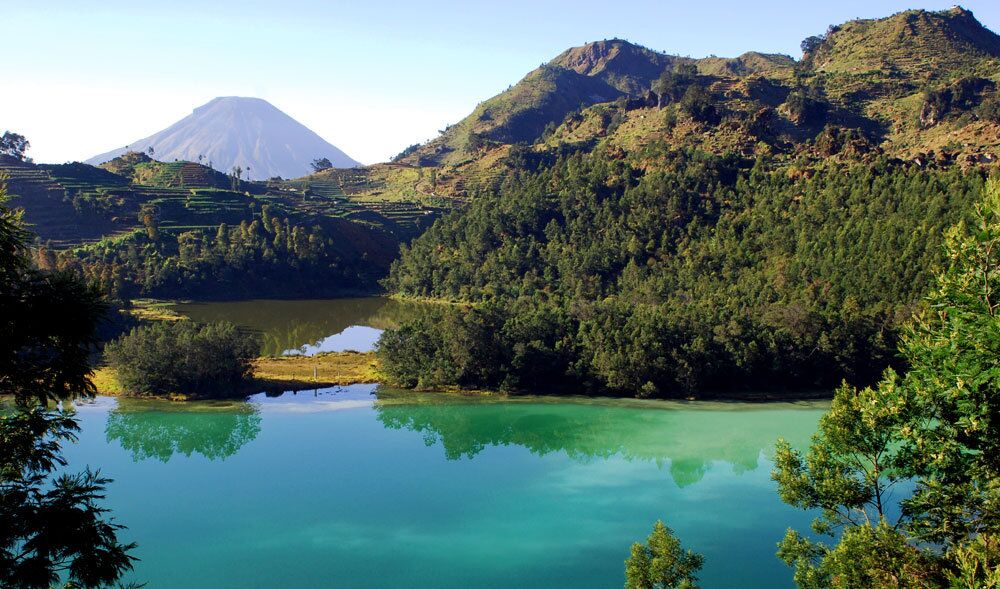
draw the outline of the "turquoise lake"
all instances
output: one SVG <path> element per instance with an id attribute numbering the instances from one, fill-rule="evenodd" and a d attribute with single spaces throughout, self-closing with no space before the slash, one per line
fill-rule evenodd
<path id="1" fill-rule="evenodd" d="M 66 447 L 72 469 L 91 464 L 113 479 L 106 502 L 119 522 L 128 526 L 123 538 L 140 543 L 134 578 L 151 588 L 286 587 L 620 587 L 630 543 L 645 538 L 656 519 L 663 519 L 687 546 L 706 555 L 702 587 L 792 588 L 790 571 L 774 556 L 775 546 L 790 525 L 805 530 L 811 515 L 783 506 L 769 477 L 774 440 L 780 436 L 805 446 L 826 403 L 697 403 L 527 397 L 502 399 L 407 393 L 359 385 L 269 397 L 257 395 L 244 402 L 175 403 L 103 398 L 77 408 L 82 428 L 79 443 Z"/>

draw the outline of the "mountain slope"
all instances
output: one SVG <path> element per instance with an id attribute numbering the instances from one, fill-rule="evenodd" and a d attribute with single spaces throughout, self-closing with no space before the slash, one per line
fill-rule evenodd
<path id="1" fill-rule="evenodd" d="M 290 178 L 303 176 L 311 172 L 310 163 L 315 158 L 328 158 L 335 167 L 356 167 L 360 164 L 307 128 L 266 101 L 258 98 L 221 97 L 193 110 L 192 114 L 164 130 L 146 138 L 135 141 L 127 146 L 90 158 L 86 163 L 101 164 L 130 151 L 146 151 L 152 146 L 154 157 L 162 161 L 186 160 L 207 163 L 216 169 L 227 173 L 237 166 L 249 174 L 249 179 L 261 180 L 276 176 Z"/>
<path id="2" fill-rule="evenodd" d="M 678 58 L 661 54 L 622 40 L 613 40 L 593 43 L 570 49 L 528 74 L 509 89 L 479 104 L 471 114 L 457 124 L 451 126 L 439 137 L 402 160 L 407 163 L 422 164 L 455 164 L 477 158 L 480 152 L 494 144 L 530 143 L 540 138 L 549 124 L 557 124 L 573 111 L 596 104 L 613 101 L 623 96 L 638 97 L 648 90 L 653 81 Z"/>
<path id="3" fill-rule="evenodd" d="M 964 74 L 968 75 L 982 69 L 983 59 L 1000 58 L 1000 38 L 976 20 L 972 12 L 958 6 L 949 10 L 937 12 L 918 10 L 905 11 L 882 19 L 855 20 L 831 29 L 824 37 L 822 43 L 806 57 L 815 72 L 835 74 L 863 74 L 872 72 L 890 76 L 901 76 L 915 83 Z"/>
<path id="4" fill-rule="evenodd" d="M 619 40 L 595 42 L 566 50 L 506 91 L 480 104 L 471 115 L 447 129 L 440 137 L 414 149 L 401 162 L 436 169 L 436 195 L 465 197 L 497 186 L 510 150 L 552 154 L 609 149 L 631 154 L 659 141 L 675 149 L 695 149 L 716 154 L 736 153 L 748 157 L 863 159 L 884 155 L 939 164 L 981 165 L 996 162 L 1000 155 L 1000 37 L 979 23 L 970 11 L 957 7 L 943 11 L 910 10 L 879 19 L 849 21 L 807 40 L 801 61 L 784 55 L 749 52 L 734 58 L 709 57 L 697 59 L 663 54 Z M 694 65 L 698 73 L 677 70 L 681 64 Z M 673 77 L 660 84 L 656 80 L 669 71 Z M 698 90 L 686 101 L 683 94 L 690 89 Z"/>

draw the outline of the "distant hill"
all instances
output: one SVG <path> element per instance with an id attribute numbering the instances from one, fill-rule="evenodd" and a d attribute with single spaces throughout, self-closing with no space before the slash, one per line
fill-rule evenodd
<path id="1" fill-rule="evenodd" d="M 570 49 L 530 73 L 506 91 L 479 104 L 472 114 L 448 129 L 407 161 L 411 163 L 442 163 L 455 164 L 474 158 L 477 152 L 492 143 L 510 144 L 536 141 L 550 123 L 560 122 L 569 114 L 583 107 L 613 101 L 624 96 L 637 96 L 646 90 L 662 71 L 678 59 L 620 40 L 609 40 Z"/>
<path id="2" fill-rule="evenodd" d="M 943 11 L 908 10 L 880 19 L 853 20 L 806 39 L 802 59 L 750 51 L 734 58 L 711 57 L 696 59 L 660 53 L 622 40 L 599 41 L 566 50 L 500 94 L 480 103 L 470 115 L 446 129 L 439 137 L 409 151 L 398 161 L 411 165 L 436 168 L 437 195 L 464 197 L 497 178 L 512 147 L 528 146 L 531 151 L 557 153 L 611 149 L 631 153 L 657 141 L 675 148 L 787 159 L 868 158 L 881 154 L 925 162 L 973 164 L 995 162 L 1000 155 L 1000 37 L 982 25 L 970 11 L 957 7 Z M 683 64 L 695 66 L 698 74 L 668 99 L 657 95 L 657 78 Z M 697 110 L 679 98 L 692 84 L 703 90 Z"/>
<path id="3" fill-rule="evenodd" d="M 346 168 L 361 166 L 357 161 L 266 101 L 258 98 L 230 97 L 219 97 L 196 109 L 187 117 L 152 136 L 134 141 L 127 146 L 91 158 L 85 162 L 95 165 L 105 163 L 129 151 L 147 152 L 149 148 L 153 148 L 152 156 L 160 161 L 171 162 L 175 160 L 201 162 L 227 174 L 238 165 L 251 180 L 262 180 L 273 177 L 294 178 L 304 176 L 311 172 L 310 161 L 319 158 L 328 158 L 335 167 Z"/>
<path id="4" fill-rule="evenodd" d="M 813 70 L 820 73 L 861 75 L 866 74 L 901 77 L 916 84 L 959 74 L 989 73 L 977 71 L 984 59 L 1000 58 L 1000 37 L 979 23 L 971 12 L 960 7 L 955 7 L 949 10 L 937 12 L 918 10 L 905 11 L 886 18 L 857 20 L 833 27 L 822 38 L 822 43 L 806 55 L 806 60 Z"/>

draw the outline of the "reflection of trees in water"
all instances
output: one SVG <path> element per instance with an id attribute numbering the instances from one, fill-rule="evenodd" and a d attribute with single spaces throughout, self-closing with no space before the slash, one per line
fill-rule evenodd
<path id="1" fill-rule="evenodd" d="M 416 316 L 429 305 L 419 303 L 400 301 L 379 297 L 345 299 L 289 301 L 278 300 L 198 303 L 176 305 L 176 311 L 197 321 L 212 321 L 225 320 L 260 331 L 262 338 L 262 350 L 265 355 L 279 355 L 285 351 L 316 344 L 325 338 L 342 332 L 349 327 L 357 325 L 381 329 L 397 327 L 401 322 Z"/>
<path id="2" fill-rule="evenodd" d="M 241 402 L 223 405 L 202 403 L 177 410 L 166 407 L 167 402 L 130 399 L 120 399 L 117 408 L 109 413 L 106 428 L 106 437 L 109 442 L 117 440 L 136 462 L 152 458 L 166 462 L 176 453 L 188 456 L 199 454 L 212 460 L 224 459 L 235 454 L 240 448 L 257 437 L 260 431 L 261 416 L 256 405 Z"/>
<path id="3" fill-rule="evenodd" d="M 488 446 L 519 445 L 538 455 L 564 451 L 572 459 L 583 462 L 621 456 L 628 460 L 650 460 L 661 466 L 669 462 L 671 475 L 676 484 L 683 487 L 701 480 L 714 462 L 726 462 L 737 474 L 758 469 L 761 452 L 769 452 L 779 434 L 795 444 L 804 444 L 814 430 L 820 411 L 801 411 L 733 410 L 645 409 L 577 403 L 484 403 L 396 404 L 379 402 L 376 406 L 379 420 L 388 428 L 409 430 L 420 433 L 428 446 L 440 443 L 448 460 L 473 458 Z"/>

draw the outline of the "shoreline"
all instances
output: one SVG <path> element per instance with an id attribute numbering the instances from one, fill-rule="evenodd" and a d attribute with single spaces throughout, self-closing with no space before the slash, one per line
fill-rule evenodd
<path id="1" fill-rule="evenodd" d="M 308 356 L 260 357 L 254 361 L 253 376 L 244 389 L 247 393 L 306 390 L 321 387 L 342 386 L 354 384 L 377 384 L 381 382 L 377 372 L 377 363 L 374 352 L 329 352 Z M 182 394 L 160 395 L 134 395 L 125 393 L 117 381 L 113 369 L 108 366 L 99 366 L 94 369 L 91 379 L 99 395 L 116 397 L 161 398 L 180 401 L 202 399 L 206 397 L 194 397 Z"/>
<path id="2" fill-rule="evenodd" d="M 387 385 L 379 373 L 377 358 L 374 352 L 347 352 L 324 352 L 313 356 L 258 357 L 254 362 L 253 377 L 242 390 L 233 396 L 220 398 L 233 398 L 261 392 L 280 392 L 309 390 L 317 388 L 361 384 Z M 604 394 L 584 395 L 569 393 L 548 393 L 540 391 L 505 391 L 485 389 L 464 389 L 453 385 L 431 389 L 398 389 L 416 394 L 427 393 L 498 398 L 541 397 L 557 400 L 561 398 L 632 399 L 655 401 L 662 400 L 687 402 L 744 403 L 768 404 L 774 402 L 819 401 L 832 399 L 832 391 L 762 391 L 706 393 L 695 396 L 681 396 L 645 399 L 633 396 Z M 198 397 L 181 394 L 163 395 L 133 395 L 125 393 L 116 381 L 113 369 L 107 366 L 95 367 L 91 380 L 99 395 L 116 397 L 159 398 L 177 401 L 202 400 L 210 397 Z"/>

